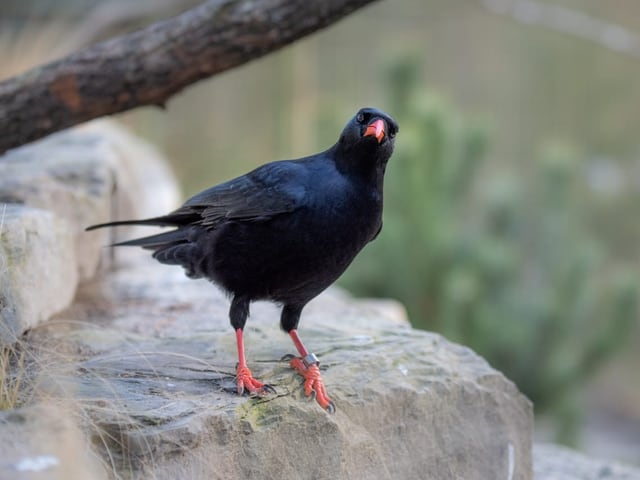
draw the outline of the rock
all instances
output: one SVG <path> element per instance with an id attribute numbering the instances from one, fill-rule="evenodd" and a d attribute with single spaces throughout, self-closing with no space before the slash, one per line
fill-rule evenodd
<path id="1" fill-rule="evenodd" d="M 6 204 L 0 207 L 0 348 L 12 344 L 25 330 L 38 324 L 68 306 L 74 297 L 78 276 L 76 265 L 76 253 L 73 246 L 73 239 L 66 221 L 45 210 Z"/>
<path id="2" fill-rule="evenodd" d="M 0 412 L 0 444 L 2 444 L 2 460 L 0 464 L 0 478 L 15 480 L 99 480 L 108 478 L 105 470 L 89 447 L 83 434 L 71 420 L 70 411 L 60 406 L 42 404 L 23 409 Z"/>
<path id="3" fill-rule="evenodd" d="M 238 396 L 234 393 L 235 338 L 227 319 L 228 303 L 223 294 L 206 282 L 187 280 L 179 269 L 156 264 L 140 251 L 141 259 L 101 280 L 83 286 L 73 307 L 31 332 L 28 350 L 45 352 L 35 364 L 48 366 L 37 375 L 38 397 L 59 398 L 77 405 L 92 441 L 115 466 L 118 475 L 135 478 L 246 479 L 260 478 L 323 479 L 531 479 L 532 408 L 511 382 L 467 348 L 457 346 L 432 333 L 412 330 L 395 305 L 356 301 L 334 289 L 314 300 L 303 314 L 300 335 L 321 360 L 325 382 L 338 410 L 331 416 L 303 396 L 300 379 L 280 357 L 294 350 L 289 338 L 278 329 L 278 310 L 268 303 L 255 304 L 247 329 L 248 363 L 256 375 L 276 387 L 277 394 L 258 399 Z"/>
<path id="4" fill-rule="evenodd" d="M 46 138 L 42 140 L 11 151 L 0 158 L 0 204 L 22 204 L 51 211 L 66 221 L 74 239 L 74 247 L 77 253 L 77 266 L 81 280 L 91 278 L 95 273 L 108 233 L 104 231 L 87 234 L 83 231 L 89 225 L 117 218 L 137 218 L 166 212 L 176 207 L 179 199 L 178 189 L 164 159 L 149 145 L 138 139 L 112 121 L 100 120 Z"/>
<path id="5" fill-rule="evenodd" d="M 613 462 L 593 458 L 567 448 L 551 444 L 536 444 L 533 449 L 535 480 L 640 480 L 640 470 L 620 465 Z"/>
<path id="6" fill-rule="evenodd" d="M 84 126 L 57 134 L 35 143 L 14 150 L 0 157 L 0 272 L 0 346 L 14 341 L 16 336 L 69 305 L 79 281 L 95 275 L 106 244 L 110 243 L 110 231 L 84 232 L 88 225 L 115 218 L 151 216 L 174 208 L 178 202 L 178 190 L 164 160 L 150 147 L 113 122 L 97 121 Z"/>

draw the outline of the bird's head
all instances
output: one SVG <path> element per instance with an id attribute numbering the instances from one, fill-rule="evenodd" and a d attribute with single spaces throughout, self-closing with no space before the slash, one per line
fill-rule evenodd
<path id="1" fill-rule="evenodd" d="M 381 166 L 383 170 L 393 151 L 396 135 L 398 131 L 398 125 L 395 120 L 383 111 L 373 108 L 362 108 L 357 113 L 346 125 L 336 146 L 339 156 L 340 166 L 350 170 L 368 169 L 377 166 Z"/>

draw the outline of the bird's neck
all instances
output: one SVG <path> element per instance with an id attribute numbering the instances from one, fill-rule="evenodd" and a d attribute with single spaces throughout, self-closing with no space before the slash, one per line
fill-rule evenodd
<path id="1" fill-rule="evenodd" d="M 331 150 L 338 170 L 342 173 L 357 179 L 365 183 L 382 191 L 383 181 L 387 160 L 378 156 L 375 150 L 360 149 L 350 149 L 337 143 Z"/>

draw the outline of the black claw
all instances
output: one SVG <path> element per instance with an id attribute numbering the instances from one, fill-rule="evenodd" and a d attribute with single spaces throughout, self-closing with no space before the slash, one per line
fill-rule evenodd
<path id="1" fill-rule="evenodd" d="M 336 408 L 334 403 L 331 400 L 328 405 L 325 408 L 325 409 L 329 414 L 333 414 L 336 412 Z"/>
<path id="2" fill-rule="evenodd" d="M 276 394 L 277 394 L 277 392 L 275 388 L 272 385 L 268 384 L 264 384 L 262 388 L 263 392 L 267 393 Z"/>
<path id="3" fill-rule="evenodd" d="M 295 358 L 296 358 L 295 355 L 290 354 L 286 354 L 279 360 L 282 361 L 289 361 Z"/>

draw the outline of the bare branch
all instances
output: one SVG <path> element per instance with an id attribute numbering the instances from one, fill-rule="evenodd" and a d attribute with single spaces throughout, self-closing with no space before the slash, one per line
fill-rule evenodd
<path id="1" fill-rule="evenodd" d="M 7 150 L 84 121 L 145 105 L 164 105 L 170 97 L 190 84 L 247 62 L 275 50 L 328 25 L 374 0 L 210 0 L 172 19 L 156 23 L 146 28 L 93 46 L 0 83 L 0 154 Z"/>

